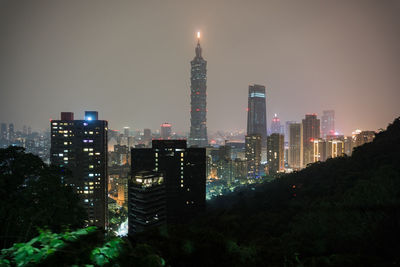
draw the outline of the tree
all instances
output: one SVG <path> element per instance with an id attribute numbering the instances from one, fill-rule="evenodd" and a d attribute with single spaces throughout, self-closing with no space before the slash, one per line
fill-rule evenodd
<path id="1" fill-rule="evenodd" d="M 55 232 L 59 232 L 65 228 L 76 228 L 82 226 L 85 215 L 85 210 L 80 205 L 78 196 L 74 193 L 70 187 L 66 186 L 61 183 L 61 170 L 54 166 L 48 166 L 38 157 L 29 153 L 25 153 L 24 148 L 11 146 L 5 149 L 0 149 L 0 247 L 8 247 L 17 242 L 25 242 L 38 234 L 39 228 L 47 228 Z"/>

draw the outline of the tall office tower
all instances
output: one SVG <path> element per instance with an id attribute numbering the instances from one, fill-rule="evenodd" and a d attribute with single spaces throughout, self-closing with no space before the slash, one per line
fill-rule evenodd
<path id="1" fill-rule="evenodd" d="M 284 135 L 285 139 L 285 143 L 288 143 L 290 139 L 290 125 L 293 124 L 298 123 L 295 121 L 286 121 L 285 124 Z"/>
<path id="2" fill-rule="evenodd" d="M 314 141 L 315 140 L 320 138 L 320 121 L 321 120 L 317 119 L 317 114 L 313 113 L 315 114 L 307 114 L 305 115 L 305 119 L 302 120 L 303 134 L 303 166 L 305 166 L 310 163 L 314 162 L 314 155 L 313 151 Z"/>
<path id="3" fill-rule="evenodd" d="M 312 162 L 325 161 L 327 157 L 327 145 L 325 139 L 317 138 L 319 139 L 315 139 L 312 141 L 313 145 L 313 157 Z"/>
<path id="4" fill-rule="evenodd" d="M 280 120 L 277 115 L 278 114 L 274 114 L 274 116 L 272 120 L 271 127 L 271 134 L 275 133 L 280 134 L 281 134 L 281 125 Z"/>
<path id="5" fill-rule="evenodd" d="M 125 137 L 129 137 L 130 135 L 130 127 L 124 127 L 124 135 Z"/>
<path id="6" fill-rule="evenodd" d="M 344 139 L 331 139 L 326 141 L 326 159 L 330 158 L 334 158 L 342 156 L 346 153 L 344 153 L 345 142 L 344 144 Z"/>
<path id="7" fill-rule="evenodd" d="M 150 171 L 138 171 L 129 179 L 128 196 L 128 215 L 129 213 L 128 222 L 128 234 L 132 235 L 138 232 L 141 232 L 152 227 L 158 226 L 166 223 L 166 191 L 164 178 L 162 173 Z"/>
<path id="8" fill-rule="evenodd" d="M 344 152 L 347 156 L 351 156 L 352 155 L 353 145 L 353 140 L 352 136 L 347 136 L 345 137 L 344 138 Z"/>
<path id="9" fill-rule="evenodd" d="M 283 172 L 284 170 L 284 136 L 278 133 L 274 133 L 267 137 L 267 158 L 268 162 L 269 174 L 275 174 L 279 172 Z"/>
<path id="10" fill-rule="evenodd" d="M 146 129 L 143 130 L 143 138 L 146 140 L 151 141 L 151 130 L 146 128 Z"/>
<path id="11" fill-rule="evenodd" d="M 131 150 L 132 156 L 132 174 L 133 178 L 139 171 L 154 171 L 163 173 L 166 187 L 166 209 L 167 223 L 172 223 L 183 222 L 193 217 L 197 214 L 205 209 L 206 170 L 206 148 L 187 148 L 186 140 L 152 140 L 152 148 L 134 148 Z"/>
<path id="12" fill-rule="evenodd" d="M 0 132 L 1 135 L 0 138 L 6 140 L 7 138 L 7 124 L 5 123 L 1 123 L 1 127 Z"/>
<path id="13" fill-rule="evenodd" d="M 265 86 L 261 85 L 253 84 L 255 85 L 249 85 L 248 102 L 248 106 L 247 111 L 248 115 L 247 122 L 247 135 L 260 135 L 263 141 L 265 141 L 267 136 L 266 110 L 266 101 Z"/>
<path id="14" fill-rule="evenodd" d="M 321 137 L 325 139 L 327 135 L 333 135 L 335 132 L 335 111 L 333 110 L 325 110 L 324 112 L 323 110 L 323 114 L 321 117 Z"/>
<path id="15" fill-rule="evenodd" d="M 13 141 L 15 136 L 14 128 L 14 124 L 12 123 L 10 123 L 9 126 L 8 133 L 8 137 L 9 141 Z"/>
<path id="16" fill-rule="evenodd" d="M 300 123 L 293 123 L 289 125 L 289 136 L 290 134 L 289 142 L 289 146 L 288 165 L 292 168 L 296 170 L 297 170 L 301 169 L 303 165 L 302 161 L 303 157 L 303 137 L 302 124 Z"/>
<path id="17" fill-rule="evenodd" d="M 355 136 L 354 140 L 355 144 L 354 143 L 355 147 L 360 146 L 366 143 L 372 142 L 375 137 L 375 132 L 373 131 L 362 131 L 356 135 Z"/>
<path id="18" fill-rule="evenodd" d="M 206 71 L 207 61 L 203 59 L 202 54 L 202 49 L 200 45 L 200 33 L 199 31 L 197 36 L 198 42 L 195 51 L 196 56 L 194 58 L 191 62 L 191 124 L 189 137 L 188 142 L 188 146 L 206 147 L 208 144 L 206 121 L 207 108 L 206 107 L 206 95 L 207 97 L 206 88 L 207 88 L 206 83 L 207 78 Z"/>
<path id="19" fill-rule="evenodd" d="M 248 178 L 256 178 L 260 176 L 261 159 L 261 155 L 262 137 L 260 134 L 253 134 L 251 135 L 246 135 L 245 138 L 245 153 L 247 164 L 247 174 Z"/>
<path id="20" fill-rule="evenodd" d="M 160 126 L 161 128 L 160 133 L 161 139 L 169 139 L 171 136 L 172 131 L 171 126 L 171 124 L 169 123 L 164 123 Z"/>
<path id="21" fill-rule="evenodd" d="M 108 212 L 107 203 L 107 139 L 107 128 L 108 122 L 103 120 L 98 120 L 98 115 L 97 111 L 86 111 L 84 120 L 74 120 L 74 114 L 71 112 L 61 112 L 61 120 L 53 120 L 50 122 L 51 132 L 51 148 L 50 157 L 51 163 L 64 169 L 69 169 L 72 173 L 71 177 L 64 177 L 63 183 L 72 187 L 79 195 L 83 205 L 86 209 L 88 216 L 85 221 L 87 225 L 93 225 L 104 228 L 107 226 L 107 217 Z"/>

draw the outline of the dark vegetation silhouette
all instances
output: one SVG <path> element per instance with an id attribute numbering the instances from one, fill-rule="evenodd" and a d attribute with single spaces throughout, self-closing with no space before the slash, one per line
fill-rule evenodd
<path id="1" fill-rule="evenodd" d="M 5 149 L 0 149 L 0 248 L 8 247 L 17 242 L 24 242 L 39 234 L 39 229 L 47 229 L 58 232 L 66 228 L 74 229 L 83 226 L 83 220 L 85 217 L 85 210 L 79 205 L 79 201 L 77 196 L 70 187 L 64 186 L 61 182 L 60 169 L 56 167 L 46 165 L 39 157 L 29 153 L 25 153 L 24 148 L 11 146 Z M 66 172 L 65 176 L 70 175 Z"/>
<path id="2" fill-rule="evenodd" d="M 140 234 L 133 238 L 134 244 L 147 244 L 171 266 L 389 266 L 400 265 L 400 161 L 400 119 L 398 118 L 384 131 L 377 134 L 375 140 L 355 149 L 351 157 L 341 157 L 313 164 L 298 172 L 282 176 L 272 182 L 259 186 L 254 190 L 248 190 L 216 199 L 210 203 L 209 211 L 196 218 L 191 224 L 159 229 Z"/>
<path id="3" fill-rule="evenodd" d="M 58 257 L 50 256 L 41 261 L 42 265 L 51 264 L 53 266 L 68 261 L 68 265 L 85 263 L 99 266 L 294 266 L 400 266 L 400 244 L 398 240 L 400 236 L 400 117 L 384 131 L 377 134 L 374 141 L 357 148 L 351 157 L 342 157 L 312 164 L 303 170 L 283 176 L 269 183 L 262 184 L 252 189 L 242 190 L 233 194 L 220 197 L 208 203 L 208 211 L 184 225 L 169 225 L 138 234 L 128 239 L 98 239 L 98 233 L 84 235 L 90 240 L 75 239 L 76 245 L 70 240 L 65 250 L 56 250 Z M 14 263 L 18 247 L 7 252 L 7 260 Z"/>

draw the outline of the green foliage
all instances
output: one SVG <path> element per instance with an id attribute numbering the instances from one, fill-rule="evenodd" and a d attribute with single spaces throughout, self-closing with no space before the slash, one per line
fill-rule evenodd
<path id="1" fill-rule="evenodd" d="M 72 189 L 61 184 L 61 170 L 53 166 L 48 166 L 42 162 L 40 158 L 34 155 L 25 153 L 23 148 L 17 147 L 10 147 L 5 149 L 0 149 L 0 248 L 8 247 L 17 242 L 24 242 L 32 238 L 39 233 L 37 229 L 42 228 L 47 228 L 53 231 L 60 232 L 66 225 L 72 228 L 77 228 L 82 226 L 85 215 L 84 209 L 79 204 L 78 196 L 72 192 Z"/>
<path id="2" fill-rule="evenodd" d="M 113 239 L 105 244 L 103 247 L 98 247 L 92 250 L 90 258 L 91 258 L 92 262 L 99 266 L 103 266 L 110 263 L 115 260 L 119 257 L 120 253 L 123 249 L 123 241 L 120 239 Z"/>
<path id="3" fill-rule="evenodd" d="M 66 247 L 69 243 L 78 241 L 83 236 L 91 234 L 96 231 L 96 227 L 90 227 L 73 232 L 68 232 L 59 234 L 48 231 L 50 230 L 40 231 L 40 235 L 25 243 L 16 243 L 10 248 L 1 250 L 0 259 L 0 266 L 22 266 L 35 265 L 41 263 L 58 251 Z"/>

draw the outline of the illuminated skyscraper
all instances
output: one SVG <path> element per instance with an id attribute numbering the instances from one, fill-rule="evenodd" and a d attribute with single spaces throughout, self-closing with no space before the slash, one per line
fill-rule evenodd
<path id="1" fill-rule="evenodd" d="M 269 174 L 273 175 L 274 174 L 284 171 L 284 136 L 278 133 L 274 133 L 267 137 L 267 155 Z"/>
<path id="2" fill-rule="evenodd" d="M 302 120 L 303 134 L 303 165 L 305 166 L 310 163 L 314 162 L 314 140 L 321 138 L 320 137 L 320 121 L 321 120 L 317 119 L 317 114 L 313 113 L 315 114 L 307 114 L 305 115 L 305 119 Z"/>
<path id="3" fill-rule="evenodd" d="M 171 128 L 171 124 L 169 123 L 164 123 L 160 126 L 161 128 L 160 133 L 161 139 L 167 139 L 171 137 L 172 130 Z"/>
<path id="4" fill-rule="evenodd" d="M 271 127 L 271 134 L 275 133 L 280 134 L 281 134 L 281 125 L 280 120 L 277 115 L 278 114 L 274 114 L 274 116 L 272 120 Z"/>
<path id="5" fill-rule="evenodd" d="M 247 135 L 252 135 L 256 134 L 260 135 L 262 139 L 262 143 L 264 143 L 266 139 L 267 135 L 266 110 L 266 101 L 265 86 L 261 85 L 254 84 L 249 86 L 248 101 L 248 107 L 247 111 L 248 115 L 247 122 Z"/>
<path id="6" fill-rule="evenodd" d="M 9 124 L 8 135 L 9 141 L 12 141 L 10 142 L 14 141 L 15 134 L 14 131 L 14 124 L 12 123 Z"/>
<path id="7" fill-rule="evenodd" d="M 355 143 L 354 145 L 355 147 L 360 146 L 366 143 L 372 142 L 375 137 L 375 132 L 373 131 L 361 131 L 361 132 L 356 135 L 355 134 L 354 143 Z"/>
<path id="8" fill-rule="evenodd" d="M 254 135 L 246 135 L 245 140 L 245 152 L 247 164 L 247 174 L 248 178 L 256 178 L 261 175 L 260 174 L 261 162 L 261 145 L 262 139 L 261 135 L 257 134 L 252 134 Z"/>
<path id="9" fill-rule="evenodd" d="M 290 167 L 296 170 L 301 169 L 303 165 L 302 161 L 303 155 L 303 147 L 302 124 L 300 123 L 292 123 L 290 124 L 289 125 L 289 142 L 288 163 Z"/>
<path id="10" fill-rule="evenodd" d="M 327 149 L 326 140 L 319 138 L 317 139 L 313 139 L 312 144 L 313 142 L 312 161 L 312 162 L 325 161 L 327 157 L 327 154 L 326 147 Z"/>
<path id="11" fill-rule="evenodd" d="M 205 209 L 206 171 L 206 148 L 187 148 L 186 140 L 152 140 L 152 148 L 134 148 L 131 150 L 132 158 L 132 178 L 140 171 L 155 171 L 163 174 L 165 186 L 166 212 L 167 223 L 171 223 L 182 222 L 191 218 Z M 128 211 L 130 219 L 132 211 Z M 132 192 L 129 192 L 130 197 Z"/>
<path id="12" fill-rule="evenodd" d="M 128 214 L 129 214 L 128 221 L 129 225 L 128 230 L 130 235 L 143 231 L 152 227 L 158 226 L 166 223 L 166 191 L 164 178 L 162 173 L 150 171 L 138 171 L 129 180 L 129 192 L 128 199 L 129 197 Z"/>
<path id="13" fill-rule="evenodd" d="M 202 54 L 202 49 L 200 45 L 200 33 L 199 31 L 197 36 L 198 42 L 195 51 L 196 55 L 191 62 L 191 122 L 190 133 L 188 141 L 189 146 L 207 147 L 208 143 L 206 120 L 207 109 L 206 104 L 206 97 L 207 95 L 206 90 L 207 86 L 206 85 L 207 75 L 206 71 L 207 61 L 203 59 Z"/>
<path id="14" fill-rule="evenodd" d="M 321 117 L 321 132 L 322 138 L 326 138 L 327 135 L 333 135 L 335 132 L 335 111 L 333 110 L 325 110 L 324 112 L 323 110 L 323 115 Z"/>
<path id="15" fill-rule="evenodd" d="M 106 227 L 108 214 L 107 201 L 107 128 L 108 122 L 103 120 L 98 120 L 98 113 L 95 111 L 86 111 L 84 120 L 74 120 L 73 112 L 61 112 L 61 120 L 53 120 L 50 122 L 51 132 L 51 145 L 50 158 L 52 164 L 61 167 L 64 174 L 66 169 L 70 170 L 72 174 L 71 177 L 67 176 L 63 177 L 63 183 L 72 187 L 75 192 L 79 194 L 81 201 L 87 212 L 86 225 L 93 225 L 104 228 Z"/>

